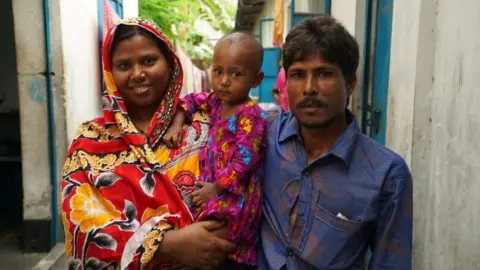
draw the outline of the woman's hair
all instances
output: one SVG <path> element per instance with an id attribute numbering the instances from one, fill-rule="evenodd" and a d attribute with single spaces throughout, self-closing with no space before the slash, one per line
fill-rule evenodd
<path id="1" fill-rule="evenodd" d="M 110 59 L 112 59 L 113 54 L 115 50 L 120 42 L 128 40 L 137 35 L 140 35 L 153 40 L 166 59 L 168 63 L 170 68 L 173 68 L 173 59 L 172 52 L 168 48 L 166 44 L 159 38 L 154 35 L 154 34 L 143 28 L 135 25 L 128 25 L 120 24 L 116 30 L 112 42 L 110 52 Z"/>

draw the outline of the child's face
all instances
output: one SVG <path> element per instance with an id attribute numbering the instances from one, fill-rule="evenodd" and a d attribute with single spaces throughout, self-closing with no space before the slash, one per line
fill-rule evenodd
<path id="1" fill-rule="evenodd" d="M 224 41 L 218 44 L 214 52 L 212 67 L 212 88 L 223 102 L 234 104 L 244 102 L 248 97 L 251 88 L 257 87 L 261 82 L 263 78 L 263 73 L 255 69 L 255 54 L 240 44 L 228 41 Z"/>

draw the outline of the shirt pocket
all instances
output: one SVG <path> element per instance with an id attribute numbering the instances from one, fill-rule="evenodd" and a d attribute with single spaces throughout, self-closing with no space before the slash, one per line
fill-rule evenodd
<path id="1" fill-rule="evenodd" d="M 366 239 L 367 235 L 364 230 L 368 223 L 361 221 L 356 221 L 348 220 L 338 217 L 320 204 L 315 203 L 314 209 L 312 226 L 305 245 L 303 257 L 311 264 L 320 269 L 356 269 L 361 267 L 363 263 L 363 256 L 366 245 Z"/>
<path id="2" fill-rule="evenodd" d="M 319 220 L 333 229 L 349 234 L 349 233 L 353 233 L 361 229 L 365 222 L 359 221 L 348 220 L 348 217 L 342 218 L 332 213 L 323 207 L 318 203 L 316 203 L 314 217 Z"/>

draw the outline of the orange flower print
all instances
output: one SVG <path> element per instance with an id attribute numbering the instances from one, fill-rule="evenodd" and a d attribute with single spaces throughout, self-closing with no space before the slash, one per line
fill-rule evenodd
<path id="1" fill-rule="evenodd" d="M 88 232 L 95 228 L 101 228 L 108 224 L 112 220 L 116 220 L 121 218 L 121 213 L 115 209 L 114 205 L 109 201 L 102 197 L 98 190 L 88 184 L 83 184 L 76 190 L 76 194 L 70 199 L 70 206 L 72 210 L 70 214 L 71 221 L 75 224 L 80 226 L 80 230 L 83 232 Z"/>

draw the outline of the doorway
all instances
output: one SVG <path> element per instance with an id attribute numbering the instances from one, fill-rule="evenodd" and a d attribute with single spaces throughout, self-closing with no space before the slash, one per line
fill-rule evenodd
<path id="1" fill-rule="evenodd" d="M 2 253 L 10 251 L 14 252 L 20 250 L 23 219 L 23 199 L 21 149 L 20 124 L 16 55 L 13 20 L 12 1 L 0 1 L 0 34 L 3 42 L 2 51 L 2 55 L 0 63 L 0 82 L 2 82 L 0 89 L 0 124 L 1 128 L 0 137 L 0 180 L 1 184 L 0 193 L 0 238 L 0 245 Z"/>
<path id="2" fill-rule="evenodd" d="M 387 120 L 387 106 L 388 96 L 389 72 L 393 11 L 393 0 L 367 0 L 366 30 L 366 49 L 365 74 L 363 92 L 364 107 L 363 118 L 363 124 L 362 131 L 369 136 L 381 144 L 385 144 Z"/>

